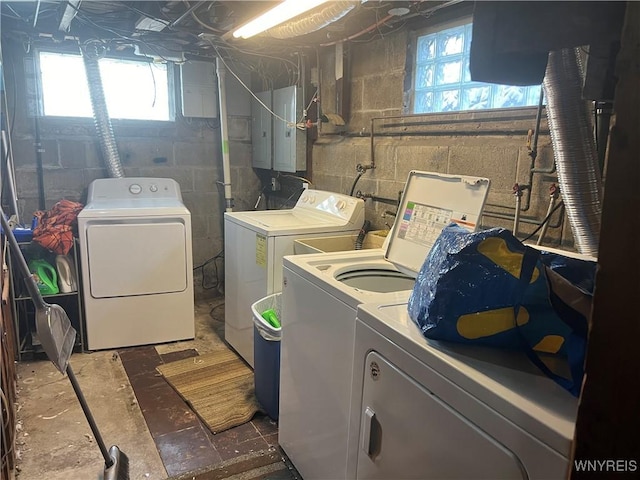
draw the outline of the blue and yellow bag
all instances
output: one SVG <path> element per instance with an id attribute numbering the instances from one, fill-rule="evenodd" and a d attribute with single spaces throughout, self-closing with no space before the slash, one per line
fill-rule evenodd
<path id="1" fill-rule="evenodd" d="M 536 366 L 575 396 L 579 395 L 582 382 L 589 316 L 595 276 L 596 263 L 542 251 L 526 246 L 505 229 L 496 228 L 473 233 L 452 223 L 444 229 L 434 244 L 419 273 L 408 305 L 409 315 L 427 338 L 523 351 Z M 551 371 L 541 359 L 540 354 L 559 355 L 567 359 L 571 375 L 570 379 Z"/>

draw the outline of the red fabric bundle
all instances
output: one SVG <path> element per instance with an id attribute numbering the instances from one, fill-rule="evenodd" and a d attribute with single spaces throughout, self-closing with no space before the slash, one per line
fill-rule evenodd
<path id="1" fill-rule="evenodd" d="M 77 219 L 77 216 L 84 206 L 80 203 L 64 199 L 55 204 L 49 211 L 38 211 L 33 214 L 37 219 L 37 224 L 33 232 L 33 241 L 45 248 L 55 253 L 64 255 L 68 254 L 73 245 L 73 226 Z"/>

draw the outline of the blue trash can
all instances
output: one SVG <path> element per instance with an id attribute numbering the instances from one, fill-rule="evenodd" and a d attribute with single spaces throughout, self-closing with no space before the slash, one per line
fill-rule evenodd
<path id="1" fill-rule="evenodd" d="M 279 404 L 280 351 L 281 327 L 276 327 L 270 324 L 261 314 L 268 310 L 273 310 L 276 314 L 278 319 L 281 320 L 281 293 L 276 293 L 263 298 L 254 303 L 251 307 L 254 321 L 254 378 L 256 398 L 268 416 L 274 420 L 278 420 Z"/>

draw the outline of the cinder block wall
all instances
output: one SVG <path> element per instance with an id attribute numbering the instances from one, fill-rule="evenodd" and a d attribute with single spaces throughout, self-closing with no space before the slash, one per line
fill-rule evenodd
<path id="1" fill-rule="evenodd" d="M 179 183 L 184 201 L 192 216 L 193 258 L 194 268 L 224 250 L 223 226 L 224 198 L 222 160 L 219 119 L 192 119 L 181 117 L 178 109 L 175 122 L 143 122 L 112 120 L 114 134 L 125 176 L 162 177 L 173 178 Z M 39 123 L 40 135 L 43 148 L 42 155 L 44 186 L 47 209 L 63 198 L 84 202 L 88 186 L 92 180 L 109 176 L 101 157 L 99 142 L 92 119 L 62 118 L 40 118 Z M 20 47 L 7 49 L 3 46 L 3 53 L 10 52 L 11 60 L 4 63 L 8 97 L 16 106 L 10 105 L 10 117 L 15 112 L 12 122 L 12 139 L 20 219 L 27 222 L 38 208 L 38 181 L 35 142 L 35 117 L 29 114 L 33 97 L 33 82 L 24 68 L 26 56 Z M 249 98 L 234 78 L 227 76 L 232 193 L 237 208 L 243 210 L 252 207 L 260 189 L 259 182 L 251 167 L 251 147 Z M 201 268 L 194 271 L 195 297 L 202 298 L 219 295 L 213 263 L 205 268 L 204 281 Z M 222 261 L 217 261 L 218 279 L 223 282 Z M 176 78 L 176 98 L 178 98 L 178 83 Z"/>
<path id="2" fill-rule="evenodd" d="M 515 200 L 512 189 L 515 183 L 526 184 L 531 161 L 525 131 L 535 128 L 535 107 L 518 113 L 523 119 L 513 120 L 513 113 L 501 113 L 486 121 L 481 114 L 461 113 L 429 117 L 430 126 L 387 128 L 382 120 L 375 120 L 374 151 L 376 169 L 367 171 L 357 182 L 355 190 L 390 199 L 397 198 L 411 169 L 484 176 L 493 180 L 482 227 L 500 226 L 512 229 Z M 200 265 L 223 250 L 223 223 L 224 199 L 219 120 L 184 119 L 178 114 L 175 123 L 113 121 L 114 132 L 126 176 L 169 177 L 179 182 L 184 200 L 192 215 L 194 267 Z M 350 44 L 351 72 L 347 77 L 350 100 L 346 135 L 329 135 L 330 127 L 326 124 L 312 149 L 312 179 L 314 188 L 349 193 L 356 177 L 356 166 L 371 164 L 371 118 L 397 117 L 409 110 L 406 85 L 411 83 L 405 71 L 409 38 L 408 32 L 399 32 L 369 43 Z M 109 176 L 100 157 L 99 145 L 92 119 L 40 119 L 46 209 L 62 198 L 83 201 L 90 181 Z M 4 66 L 9 100 L 16 101 L 15 116 L 12 120 L 12 135 L 20 213 L 27 219 L 38 207 L 34 117 L 29 114 L 33 100 L 33 84 L 24 68 L 25 54 L 21 47 L 6 45 Z M 262 186 L 251 166 L 250 97 L 233 77 L 227 75 L 232 192 L 236 211 L 252 209 Z M 536 174 L 533 180 L 530 207 L 522 213 L 519 229 L 520 238 L 531 232 L 546 213 L 549 202 L 549 187 L 557 180 L 554 174 Z M 322 112 L 336 113 L 335 49 L 330 46 L 320 50 L 320 93 Z M 384 212 L 395 211 L 393 205 L 367 200 L 366 216 L 377 230 L 393 225 L 394 218 Z M 197 299 L 219 294 L 210 263 L 204 281 L 201 269 L 193 272 Z M 544 116 L 538 146 L 537 169 L 551 169 L 554 160 Z M 548 229 L 544 245 L 572 248 L 573 242 L 567 221 L 561 227 Z M 388 136 L 403 131 L 412 132 L 412 136 Z M 458 124 L 447 123 L 453 119 L 466 121 Z M 224 271 L 219 267 L 218 278 L 223 279 Z"/>
<path id="3" fill-rule="evenodd" d="M 536 107 L 515 112 L 503 111 L 488 116 L 484 113 L 456 113 L 374 121 L 374 158 L 376 168 L 365 173 L 356 184 L 356 190 L 393 200 L 401 189 L 411 169 L 489 177 L 492 182 L 482 226 L 486 228 L 496 226 L 512 229 L 515 205 L 514 184 L 528 184 L 531 159 L 527 145 L 528 130 L 535 130 Z M 369 43 L 352 43 L 350 47 L 351 75 L 348 79 L 351 96 L 346 135 L 330 135 L 330 124 L 325 126 L 313 148 L 313 180 L 317 188 L 349 193 L 357 175 L 356 166 L 371 164 L 371 118 L 400 116 L 409 111 L 407 88 L 411 81 L 405 69 L 409 36 L 406 30 Z M 530 206 L 522 212 L 518 232 L 521 239 L 534 230 L 537 223 L 545 217 L 550 202 L 549 189 L 558 180 L 553 172 L 533 175 Z M 323 113 L 336 113 L 335 48 L 327 47 L 321 53 L 320 78 L 320 95 Z M 548 129 L 543 111 L 535 168 L 551 171 L 554 161 Z M 393 224 L 394 218 L 384 213 L 394 209 L 392 205 L 366 200 L 366 215 L 375 228 L 384 229 Z M 548 229 L 543 245 L 574 248 L 569 226 L 566 220 L 563 225 Z M 388 127 L 384 124 L 414 122 L 412 126 Z M 401 132 L 408 132 L 408 136 L 392 136 Z M 526 194 L 522 199 L 522 206 L 527 207 Z M 554 224 L 559 217 L 557 211 L 552 219 Z"/>

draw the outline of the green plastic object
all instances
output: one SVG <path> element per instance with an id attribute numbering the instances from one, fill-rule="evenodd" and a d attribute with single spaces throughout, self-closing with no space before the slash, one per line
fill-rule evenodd
<path id="1" fill-rule="evenodd" d="M 275 328 L 280 328 L 281 326 L 278 316 L 274 309 L 268 309 L 261 313 L 261 314 L 264 319 L 272 326 Z"/>
<path id="2" fill-rule="evenodd" d="M 57 274 L 55 268 L 45 260 L 41 259 L 34 259 L 29 261 L 29 268 L 32 274 L 34 274 L 35 279 L 39 292 L 43 295 L 51 295 L 59 293 L 59 288 L 57 282 Z"/>

